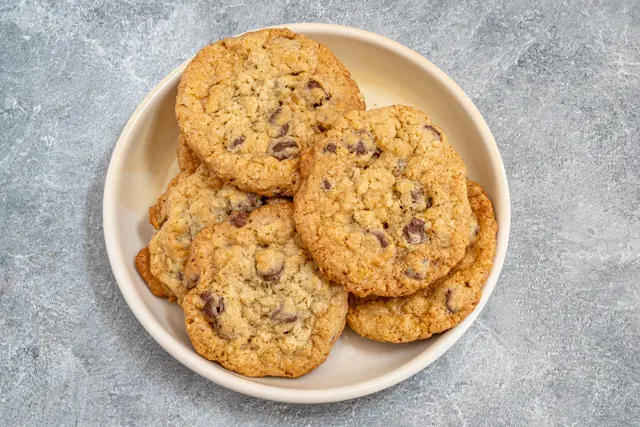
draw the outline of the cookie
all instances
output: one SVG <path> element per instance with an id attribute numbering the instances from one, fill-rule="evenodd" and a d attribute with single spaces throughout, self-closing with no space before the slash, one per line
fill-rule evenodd
<path id="1" fill-rule="evenodd" d="M 443 132 L 431 122 L 426 115 L 410 107 L 392 106 L 364 112 L 352 111 L 336 122 L 325 138 L 319 141 L 303 160 L 303 182 L 294 198 L 296 227 L 304 243 L 328 279 L 341 284 L 356 295 L 400 296 L 410 294 L 427 287 L 448 273 L 463 256 L 469 241 L 468 229 L 471 213 L 467 196 L 465 165 L 456 151 L 449 145 Z"/>
<path id="2" fill-rule="evenodd" d="M 244 190 L 267 196 L 293 195 L 299 180 L 299 158 L 301 153 L 336 115 L 353 109 L 364 110 L 366 105 L 356 83 L 350 78 L 350 74 L 326 46 L 285 29 L 266 29 L 222 40 L 207 46 L 198 53 L 186 68 L 180 82 L 176 102 L 176 114 L 181 131 L 198 157 L 208 163 L 222 179 Z"/>
<path id="3" fill-rule="evenodd" d="M 190 287 L 184 277 L 184 268 L 190 246 L 196 235 L 209 223 L 223 221 L 232 211 L 250 211 L 260 206 L 263 202 L 259 196 L 239 190 L 231 185 L 225 183 L 203 163 L 193 174 L 182 172 L 173 180 L 165 194 L 160 197 L 157 205 L 149 211 L 156 215 L 150 221 L 158 225 L 159 230 L 152 238 L 149 244 L 150 258 L 150 271 L 155 278 L 160 281 L 170 295 L 180 303 Z"/>
<path id="4" fill-rule="evenodd" d="M 321 364 L 326 358 L 344 328 L 347 308 L 347 293 L 342 286 L 330 284 L 320 273 L 311 257 L 299 246 L 293 219 L 293 208 L 291 202 L 264 206 L 250 213 L 240 212 L 232 214 L 225 222 L 207 227 L 197 237 L 192 246 L 185 275 L 198 286 L 190 291 L 183 302 L 187 331 L 196 351 L 207 359 L 218 362 L 226 368 L 246 376 L 256 377 L 265 376 L 299 377 Z"/>
<path id="5" fill-rule="evenodd" d="M 160 229 L 161 225 L 165 222 L 167 215 L 166 205 L 168 197 L 172 190 L 179 182 L 187 179 L 193 172 L 185 171 L 175 176 L 169 183 L 164 193 L 160 196 L 155 204 L 149 208 L 149 223 L 156 229 Z"/>
<path id="6" fill-rule="evenodd" d="M 348 324 L 354 331 L 363 336 L 374 340 L 398 343 L 427 338 L 434 334 L 443 332 L 455 326 L 474 310 L 481 297 L 483 287 L 492 268 L 495 253 L 497 225 L 491 203 L 483 189 L 471 180 L 468 184 L 469 199 L 477 224 L 471 227 L 472 241 L 463 259 L 448 275 L 428 290 L 419 292 L 410 296 L 391 298 L 371 297 L 362 299 L 352 296 L 349 303 Z"/>
<path id="7" fill-rule="evenodd" d="M 178 165 L 181 171 L 185 171 L 193 173 L 197 168 L 200 164 L 200 160 L 190 147 L 188 145 L 185 137 L 181 134 L 178 139 L 177 157 Z"/>
<path id="8" fill-rule="evenodd" d="M 164 298 L 171 298 L 171 293 L 165 289 L 162 283 L 153 276 L 150 270 L 150 255 L 149 248 L 145 247 L 139 251 L 135 259 L 135 265 L 137 270 L 149 288 L 153 295 Z"/>

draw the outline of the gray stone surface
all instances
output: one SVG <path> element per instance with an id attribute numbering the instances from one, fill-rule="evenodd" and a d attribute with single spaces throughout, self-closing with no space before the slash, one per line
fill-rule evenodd
<path id="1" fill-rule="evenodd" d="M 636 0 L 612 2 L 502 1 L 318 1 L 216 2 L 166 1 L 157 3 L 50 1 L 0 2 L 0 425 L 174 424 L 205 425 L 508 425 L 638 425 L 640 417 L 640 29 L 640 3 Z M 303 406 L 272 403 L 240 395 L 212 384 L 180 365 L 157 345 L 135 319 L 118 290 L 107 260 L 101 226 L 102 187 L 109 157 L 123 125 L 146 93 L 167 73 L 207 42 L 252 28 L 293 21 L 342 23 L 384 34 L 423 54 L 455 79 L 476 103 L 495 135 L 507 169 L 513 202 L 513 226 L 509 253 L 496 291 L 473 327 L 445 356 L 406 382 L 369 397 L 331 405 Z"/>

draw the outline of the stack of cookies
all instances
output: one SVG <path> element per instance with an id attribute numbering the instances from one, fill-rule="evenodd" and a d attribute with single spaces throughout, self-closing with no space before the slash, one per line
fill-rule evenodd
<path id="1" fill-rule="evenodd" d="M 493 262 L 497 226 L 490 201 L 480 186 L 466 178 L 466 166 L 438 127 L 422 112 L 402 105 L 366 111 L 363 97 L 348 71 L 324 45 L 285 29 L 268 29 L 217 42 L 202 49 L 186 68 L 177 91 L 176 114 L 180 129 L 177 158 L 181 170 L 148 213 L 150 222 L 157 230 L 147 247 L 137 255 L 136 266 L 153 294 L 176 302 L 184 309 L 187 331 L 197 353 L 245 376 L 301 376 L 323 363 L 347 323 L 357 333 L 372 340 L 406 342 L 425 338 L 455 326 L 476 307 Z"/>

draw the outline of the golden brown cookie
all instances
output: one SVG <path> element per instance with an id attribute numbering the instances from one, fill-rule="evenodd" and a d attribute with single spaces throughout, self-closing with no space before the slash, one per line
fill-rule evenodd
<path id="1" fill-rule="evenodd" d="M 468 229 L 471 215 L 466 188 L 466 169 L 458 153 L 449 145 L 443 132 L 432 123 L 426 115 L 410 107 L 392 106 L 364 112 L 354 111 L 333 123 L 333 128 L 303 157 L 304 179 L 294 199 L 296 227 L 304 243 L 328 279 L 341 284 L 356 295 L 400 296 L 410 294 L 425 288 L 446 274 L 463 256 L 469 241 Z"/>
<path id="2" fill-rule="evenodd" d="M 162 283 L 153 276 L 150 270 L 150 255 L 149 248 L 147 247 L 141 249 L 137 255 L 135 261 L 135 265 L 137 270 L 153 294 L 158 297 L 167 298 L 171 298 L 171 294 L 165 288 Z"/>
<path id="3" fill-rule="evenodd" d="M 167 218 L 166 204 L 168 197 L 172 190 L 178 183 L 187 179 L 193 172 L 188 171 L 184 171 L 175 176 L 169 183 L 164 193 L 160 196 L 155 204 L 149 208 L 149 223 L 156 229 L 160 229 L 161 226 Z"/>
<path id="4" fill-rule="evenodd" d="M 463 259 L 447 276 L 429 289 L 409 296 L 392 298 L 371 297 L 367 298 L 350 297 L 348 317 L 348 325 L 360 335 L 374 340 L 398 343 L 427 338 L 436 333 L 441 333 L 455 326 L 474 310 L 481 297 L 482 289 L 491 271 L 495 254 L 497 225 L 491 203 L 483 189 L 476 182 L 469 181 L 468 186 L 469 199 L 477 225 L 471 227 L 472 241 Z"/>
<path id="5" fill-rule="evenodd" d="M 241 189 L 266 196 L 293 195 L 299 180 L 299 155 L 336 115 L 354 109 L 363 110 L 365 105 L 356 83 L 350 78 L 350 74 L 326 46 L 285 29 L 265 29 L 216 42 L 203 48 L 188 65 L 180 81 L 176 103 L 176 114 L 182 134 L 198 157 L 208 163 L 221 178 Z"/>
<path id="6" fill-rule="evenodd" d="M 190 285 L 184 279 L 184 268 L 190 246 L 196 235 L 209 223 L 222 221 L 233 211 L 250 211 L 262 205 L 262 199 L 254 194 L 245 192 L 225 183 L 205 165 L 201 164 L 194 173 L 182 172 L 172 182 L 155 207 L 149 211 L 156 215 L 150 215 L 152 223 L 158 224 L 159 230 L 152 238 L 149 244 L 150 258 L 150 270 L 153 276 L 160 281 L 171 296 L 175 296 L 180 304 Z"/>
<path id="7" fill-rule="evenodd" d="M 201 162 L 195 153 L 188 145 L 185 137 L 181 134 L 178 139 L 177 157 L 178 165 L 181 171 L 186 171 L 192 173 L 197 169 Z"/>
<path id="8" fill-rule="evenodd" d="M 343 287 L 329 283 L 319 272 L 314 262 L 298 244 L 293 221 L 293 208 L 291 203 L 280 203 L 262 207 L 250 213 L 238 212 L 231 215 L 225 222 L 209 226 L 198 235 L 192 246 L 185 275 L 198 286 L 190 291 L 183 302 L 188 334 L 197 352 L 210 360 L 219 362 L 228 369 L 251 377 L 270 376 L 299 377 L 318 366 L 325 360 L 344 327 L 347 308 L 347 293 Z"/>

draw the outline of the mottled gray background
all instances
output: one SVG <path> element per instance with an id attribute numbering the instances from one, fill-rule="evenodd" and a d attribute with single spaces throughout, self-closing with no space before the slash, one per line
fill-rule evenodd
<path id="1" fill-rule="evenodd" d="M 480 0 L 460 2 L 382 1 L 237 1 L 228 3 L 167 1 L 154 3 L 50 1 L 0 2 L 0 425 L 164 424 L 217 425 L 445 425 L 638 425 L 640 417 L 640 36 L 640 4 L 637 0 L 581 2 Z M 430 59 L 459 83 L 484 115 L 499 145 L 509 177 L 513 207 L 512 237 L 506 263 L 495 292 L 476 323 L 446 355 L 408 381 L 372 396 L 338 404 L 307 406 L 270 403 L 228 391 L 192 373 L 164 352 L 136 321 L 117 288 L 106 255 L 101 226 L 102 189 L 108 161 L 119 133 L 139 102 L 162 77 L 208 42 L 253 28 L 294 21 L 338 23 L 370 30 L 399 41 Z"/>

